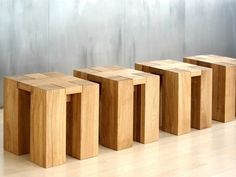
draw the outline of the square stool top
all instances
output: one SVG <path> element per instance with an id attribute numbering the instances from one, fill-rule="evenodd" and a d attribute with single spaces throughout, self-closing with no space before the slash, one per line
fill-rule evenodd
<path id="1" fill-rule="evenodd" d="M 168 59 L 164 60 L 160 60 L 143 62 L 136 63 L 136 67 L 144 68 L 145 71 L 145 68 L 149 70 L 149 72 L 157 74 L 163 75 L 165 71 L 169 71 L 177 73 L 186 72 L 190 72 L 192 77 L 196 76 L 200 76 L 202 71 L 205 70 L 209 70 L 210 68 L 199 66 L 175 60 Z"/>
<path id="2" fill-rule="evenodd" d="M 101 83 L 102 83 L 104 78 L 105 79 L 116 81 L 128 80 L 126 79 L 128 79 L 133 81 L 133 85 L 138 85 L 147 83 L 146 82 L 146 78 L 149 77 L 158 77 L 158 76 L 143 72 L 144 71 L 139 71 L 134 69 L 113 65 L 114 66 L 97 67 L 93 67 L 81 69 L 75 69 L 74 71 L 74 75 L 77 76 L 84 76 L 81 78 L 87 78 L 90 80 Z"/>
<path id="3" fill-rule="evenodd" d="M 68 94 L 81 93 L 83 85 L 90 85 L 97 84 L 92 82 L 75 77 L 66 75 L 62 73 L 54 72 L 48 72 L 46 73 L 40 73 L 28 74 L 16 76 L 9 76 L 5 77 L 5 79 L 12 80 L 16 82 L 17 82 L 17 86 L 18 88 L 26 91 L 31 92 L 32 88 L 36 87 L 46 91 L 49 90 L 61 89 L 65 89 L 65 94 Z"/>
<path id="4" fill-rule="evenodd" d="M 226 66 L 236 65 L 236 59 L 232 58 L 226 57 L 215 55 L 198 55 L 194 56 L 186 57 L 184 59 L 186 60 L 187 59 L 196 61 L 206 63 L 219 65 Z"/>

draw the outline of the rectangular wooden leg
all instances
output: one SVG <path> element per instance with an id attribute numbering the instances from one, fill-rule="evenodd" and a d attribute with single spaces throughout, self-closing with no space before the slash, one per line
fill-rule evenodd
<path id="1" fill-rule="evenodd" d="M 159 129 L 162 129 L 162 110 L 163 112 L 162 106 L 163 102 L 162 101 L 162 97 L 163 87 L 161 86 L 162 84 L 162 77 L 160 77 L 160 87 L 159 98 L 160 96 L 159 101 Z"/>
<path id="2" fill-rule="evenodd" d="M 98 136 L 99 108 L 99 85 L 84 85 L 82 93 L 76 94 L 71 95 L 71 103 L 70 101 L 71 107 L 71 113 L 67 114 L 69 121 L 70 126 L 67 130 L 67 134 L 70 133 L 70 138 L 66 140 L 69 141 L 70 147 L 66 147 L 70 149 L 69 154 L 74 157 L 80 159 L 84 159 L 98 155 L 98 140 L 99 134 Z"/>
<path id="3" fill-rule="evenodd" d="M 111 148 L 115 150 L 120 150 L 126 148 L 131 147 L 133 143 L 133 96 L 134 92 L 132 80 L 120 77 L 116 80 L 104 79 L 104 80 L 101 86 L 101 99 L 102 105 L 101 103 L 100 118 L 100 144 L 107 147 Z"/>
<path id="4" fill-rule="evenodd" d="M 165 73 L 162 78 L 162 128 L 163 130 L 176 135 L 180 135 L 191 131 L 191 116 L 190 118 L 191 110 L 191 77 L 190 73 L 186 72 L 181 72 L 179 73 L 170 71 Z"/>
<path id="5" fill-rule="evenodd" d="M 225 95 L 226 93 L 225 114 L 225 122 L 229 122 L 230 121 L 235 120 L 235 104 L 236 106 L 235 97 L 235 91 L 236 85 L 234 84 L 236 80 L 235 76 L 236 72 L 236 67 L 234 66 L 235 67 L 230 67 L 226 69 L 226 82 L 225 80 L 226 86 L 226 90 Z"/>
<path id="6" fill-rule="evenodd" d="M 229 66 L 213 65 L 213 115 L 213 119 L 219 121 L 224 122 L 228 122 L 234 120 L 235 120 L 235 67 L 233 66 Z"/>
<path id="7" fill-rule="evenodd" d="M 160 81 L 158 77 L 148 77 L 146 83 L 146 84 L 139 85 L 135 87 L 134 119 L 134 140 L 135 140 L 142 143 L 147 143 L 155 141 L 159 139 L 159 99 Z"/>
<path id="8" fill-rule="evenodd" d="M 191 126 L 192 128 L 201 129 L 211 127 L 212 113 L 212 70 L 208 69 L 206 70 L 202 70 L 201 76 L 197 76 L 192 78 L 192 84 L 191 89 L 192 87 L 191 94 Z"/>
<path id="9" fill-rule="evenodd" d="M 97 156 L 98 152 L 98 148 L 99 140 L 98 141 L 99 136 L 98 132 L 99 122 L 99 85 L 89 85 L 85 86 L 84 84 L 83 88 L 83 92 L 81 94 L 81 123 L 80 132 L 81 136 L 80 137 L 81 144 L 80 151 L 80 159 L 83 159 L 95 156 Z"/>
<path id="10" fill-rule="evenodd" d="M 133 101 L 134 89 L 132 80 L 126 79 L 125 80 L 121 80 L 117 82 L 116 83 L 117 91 L 118 91 L 116 96 L 117 108 L 117 150 L 119 150 L 130 147 L 133 145 Z"/>
<path id="11" fill-rule="evenodd" d="M 143 138 L 142 142 L 145 143 L 151 142 L 155 141 L 159 139 L 159 109 L 160 85 L 160 81 L 159 77 L 148 77 L 146 81 L 145 88 L 145 117 L 143 135 L 144 138 Z"/>
<path id="12" fill-rule="evenodd" d="M 19 125 L 18 127 L 19 117 L 18 110 L 19 92 L 17 87 L 17 83 L 16 81 L 5 78 L 4 79 L 4 149 L 7 151 L 17 154 L 21 154 L 19 138 L 18 139 L 19 131 Z"/>
<path id="13" fill-rule="evenodd" d="M 30 140 L 30 156 L 32 161 L 37 164 L 43 167 L 50 167 L 62 164 L 65 162 L 66 158 L 66 99 L 65 90 L 63 89 L 43 90 L 39 88 L 33 88 L 31 95 L 31 119 L 30 123 L 31 127 L 30 131 L 31 135 Z"/>
<path id="14" fill-rule="evenodd" d="M 29 126 L 30 122 L 29 118 L 30 112 L 29 106 L 30 108 L 30 93 L 26 92 L 27 91 L 19 90 L 17 87 L 17 81 L 12 80 L 5 77 L 4 82 L 4 149 L 10 152 L 14 153 L 18 155 L 29 153 Z"/>

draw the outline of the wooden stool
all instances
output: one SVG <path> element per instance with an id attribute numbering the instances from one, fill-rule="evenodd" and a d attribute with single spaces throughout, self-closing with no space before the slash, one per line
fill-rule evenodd
<path id="1" fill-rule="evenodd" d="M 100 143 L 104 146 L 111 148 L 115 150 L 120 150 L 126 148 L 131 147 L 133 143 L 133 139 L 142 143 L 149 143 L 158 140 L 159 136 L 159 77 L 146 73 L 130 69 L 117 66 L 111 66 L 109 67 L 96 67 L 84 69 L 79 69 L 74 71 L 74 76 L 78 77 L 99 83 L 101 88 L 100 105 L 100 129 L 99 133 Z"/>
<path id="2" fill-rule="evenodd" d="M 212 79 L 212 73 L 211 69 L 203 67 L 193 65 L 177 61 L 171 60 L 161 60 L 157 61 L 153 61 L 138 63 L 135 66 L 136 69 L 151 73 L 160 75 L 161 77 L 161 128 L 165 131 L 176 135 L 180 135 L 191 131 L 191 126 L 197 129 L 201 129 L 206 128 L 211 126 L 211 117 L 212 113 L 211 110 L 212 89 L 211 85 Z"/>
<path id="3" fill-rule="evenodd" d="M 212 55 L 200 55 L 198 56 L 186 57 L 184 58 L 184 62 L 195 64 L 197 65 L 209 67 L 213 69 L 213 101 L 212 105 L 213 109 L 213 119 L 219 121 L 224 122 L 228 122 L 234 120 L 235 120 L 235 105 L 236 107 L 235 100 L 235 88 L 236 90 L 235 82 L 236 60 L 231 58 L 224 57 Z"/>
<path id="4" fill-rule="evenodd" d="M 50 167 L 65 163 L 66 157 L 66 152 L 73 157 L 80 159 L 96 156 L 98 153 L 98 121 L 99 85 L 95 83 L 58 73 L 37 73 L 35 74 L 29 74 L 21 76 L 7 77 L 4 80 L 4 149 L 8 151 L 19 155 L 21 154 L 30 153 L 30 157 L 33 162 L 43 167 Z"/>

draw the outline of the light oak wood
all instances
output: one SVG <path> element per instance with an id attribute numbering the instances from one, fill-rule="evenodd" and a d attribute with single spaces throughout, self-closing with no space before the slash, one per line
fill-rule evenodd
<path id="1" fill-rule="evenodd" d="M 89 80 L 100 84 L 101 91 L 100 92 L 101 96 L 100 103 L 100 117 L 99 132 L 100 144 L 115 150 L 119 150 L 131 147 L 133 143 L 133 140 L 143 143 L 149 143 L 158 140 L 159 136 L 159 85 L 159 77 L 149 74 L 131 69 L 118 66 L 109 66 L 107 67 L 97 67 L 74 70 L 74 76 Z"/>
<path id="2" fill-rule="evenodd" d="M 87 84 L 83 85 L 83 92 L 81 93 L 81 97 L 80 102 L 81 108 L 80 119 L 78 120 L 80 124 L 79 131 L 79 145 L 73 145 L 72 152 L 78 150 L 78 146 L 80 151 L 76 153 L 75 157 L 76 157 L 80 159 L 85 159 L 91 157 L 97 156 L 98 155 L 99 129 L 99 86 L 94 84 Z M 72 142 L 76 142 L 76 138 L 75 136 Z M 77 131 L 78 132 L 75 127 L 73 127 L 75 132 Z M 75 106 L 78 104 L 74 104 L 74 110 L 75 108 L 76 110 Z M 76 126 L 76 122 L 72 125 Z"/>
<path id="3" fill-rule="evenodd" d="M 96 156 L 98 153 L 98 124 L 99 102 L 99 85 L 91 82 L 74 77 L 64 75 L 60 73 L 37 73 L 35 74 L 29 74 L 21 76 L 5 77 L 4 82 L 4 105 L 5 109 L 4 114 L 4 149 L 8 151 L 19 155 L 21 154 L 30 153 L 31 160 L 42 167 L 50 167 L 62 164 L 66 161 L 66 152 L 70 155 L 79 159 L 83 159 Z"/>
<path id="4" fill-rule="evenodd" d="M 163 130 L 174 134 L 179 135 L 190 132 L 191 128 L 190 124 L 191 122 L 190 114 L 191 108 L 190 110 L 191 102 L 190 104 L 191 98 L 191 76 L 189 72 L 179 72 L 171 71 L 166 73 L 166 74 L 163 78 L 162 87 L 163 85 L 162 96 L 162 128 Z"/>
<path id="5" fill-rule="evenodd" d="M 202 129 L 210 127 L 211 127 L 212 109 L 212 70 L 207 70 L 209 69 L 202 68 L 201 72 L 201 76 L 192 77 L 191 88 L 192 95 L 191 100 L 191 128 Z"/>
<path id="6" fill-rule="evenodd" d="M 48 167 L 59 165 L 64 163 L 66 159 L 66 97 L 64 89 L 58 88 L 60 87 L 56 87 L 51 90 L 46 90 L 42 88 L 34 88 L 31 93 L 31 104 L 30 137 L 30 156 L 32 161 L 39 165 L 47 168 Z"/>
<path id="7" fill-rule="evenodd" d="M 5 79 L 4 80 L 4 101 L 5 99 L 4 105 L 5 109 L 4 116 L 5 117 L 4 124 L 4 148 L 11 152 L 15 153 L 16 154 L 22 154 L 26 151 L 29 151 L 24 149 L 22 145 L 19 141 L 19 136 L 21 132 L 22 128 L 20 127 L 19 126 L 18 122 L 22 120 L 21 116 L 19 120 L 14 117 L 19 117 L 18 104 L 18 97 L 19 93 L 17 89 L 17 82 Z"/>
<path id="8" fill-rule="evenodd" d="M 236 88 L 235 83 L 236 60 L 231 58 L 224 57 L 212 55 L 201 55 L 197 56 L 187 57 L 184 58 L 184 62 L 190 63 L 202 66 L 208 67 L 213 69 L 213 84 L 212 82 L 213 88 L 212 113 L 213 119 L 218 121 L 225 122 L 235 120 L 235 105 L 236 107 L 235 100 L 235 90 Z"/>
<path id="9" fill-rule="evenodd" d="M 83 92 L 78 94 L 73 94 L 70 98 L 70 102 L 67 102 L 67 154 L 79 159 L 83 159 L 96 156 L 98 153 L 98 113 L 99 105 L 98 107 L 99 101 L 99 90 L 98 85 L 90 84 L 83 84 Z"/>
<path id="10" fill-rule="evenodd" d="M 211 126 L 211 111 L 212 103 L 211 105 L 212 94 L 211 83 L 210 85 L 207 83 L 212 81 L 212 73 L 211 69 L 203 67 L 193 65 L 173 60 L 161 60 L 157 61 L 153 61 L 136 63 L 135 68 L 139 70 L 159 75 L 161 76 L 161 118 L 160 125 L 161 129 L 170 133 L 178 135 L 189 133 L 191 127 L 199 129 L 207 128 Z"/>
<path id="11" fill-rule="evenodd" d="M 144 143 L 149 143 L 156 139 L 157 133 L 156 135 L 156 130 L 160 129 L 159 128 L 159 122 L 157 118 L 158 116 L 159 118 L 159 112 L 157 108 L 158 106 L 159 108 L 159 98 L 160 93 L 158 88 L 160 87 L 160 83 L 159 78 L 155 77 L 154 78 L 150 77 L 145 73 L 140 73 L 139 75 L 146 77 L 146 83 L 141 85 L 135 86 L 134 99 L 135 100 L 134 111 L 135 116 L 134 117 L 134 140 Z M 145 121 L 146 116 L 150 118 L 150 121 Z"/>
<path id="12" fill-rule="evenodd" d="M 180 136 L 174 136 L 171 134 L 160 131 L 160 139 L 159 141 L 144 145 L 134 142 L 133 147 L 128 149 L 117 152 L 102 146 L 99 147 L 99 156 L 83 160 L 78 160 L 68 155 L 66 159 L 67 163 L 57 167 L 48 169 L 39 168 L 37 165 L 29 161 L 29 155 L 16 156 L 6 151 L 0 151 L 0 177 L 29 177 L 33 176 L 37 177 L 41 176 L 46 177 L 63 177 L 67 176 L 80 177 L 78 176 L 93 177 L 97 176 L 112 177 L 116 176 L 121 177 L 125 176 L 132 177 L 142 176 L 149 177 L 186 177 L 190 176 L 199 177 L 205 176 L 224 177 L 231 177 L 235 176 L 236 172 L 235 166 L 236 162 L 235 156 L 236 152 L 236 121 L 233 121 L 223 124 L 213 120 L 212 128 L 199 131 L 192 129 L 191 133 Z M 0 108 L 0 130 L 3 128 L 3 112 Z M 0 141 L 0 148 L 3 148 L 3 141 Z M 2 130 L 0 132 L 0 137 L 2 137 Z"/>

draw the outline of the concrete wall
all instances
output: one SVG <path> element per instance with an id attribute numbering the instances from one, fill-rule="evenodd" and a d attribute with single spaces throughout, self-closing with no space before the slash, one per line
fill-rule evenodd
<path id="1" fill-rule="evenodd" d="M 236 0 L 142 0 L 0 0 L 0 105 L 2 105 L 2 78 L 6 75 L 11 75 L 27 73 L 50 71 L 59 71 L 67 73 L 72 73 L 73 68 L 97 65 L 104 65 L 117 64 L 132 67 L 135 61 L 146 60 L 163 59 L 167 58 L 180 59 L 185 55 L 202 54 L 213 53 L 227 56 L 236 57 Z"/>

